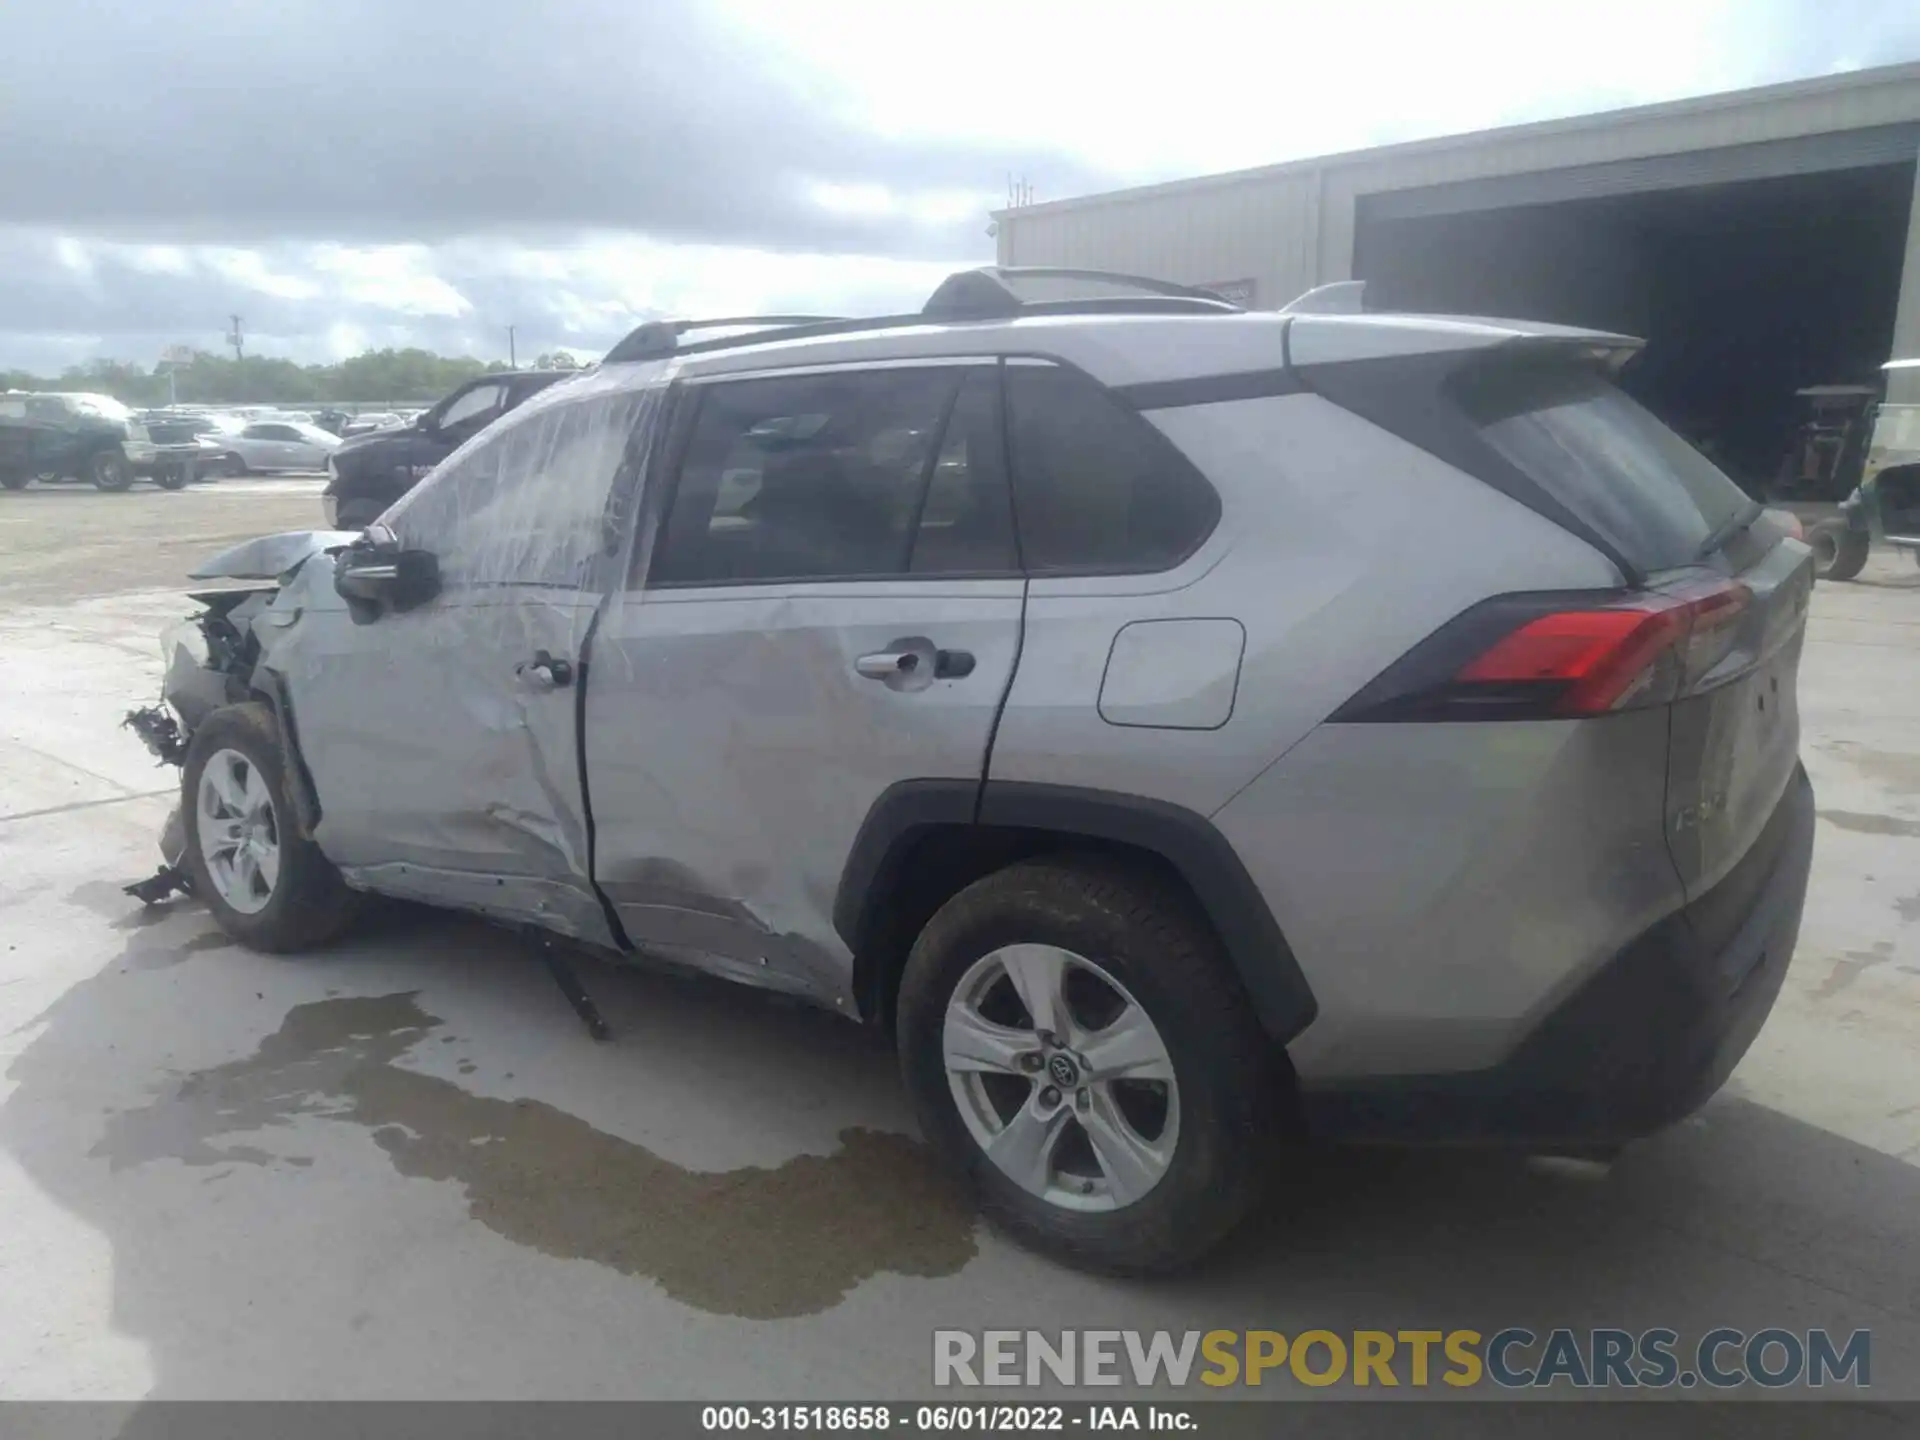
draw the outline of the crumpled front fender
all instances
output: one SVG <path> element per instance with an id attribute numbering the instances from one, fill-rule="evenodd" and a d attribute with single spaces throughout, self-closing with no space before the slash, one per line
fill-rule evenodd
<path id="1" fill-rule="evenodd" d="M 358 532 L 330 530 L 286 532 L 245 541 L 213 557 L 190 572 L 191 579 L 280 580 L 297 570 L 313 555 L 344 548 L 358 538 Z"/>

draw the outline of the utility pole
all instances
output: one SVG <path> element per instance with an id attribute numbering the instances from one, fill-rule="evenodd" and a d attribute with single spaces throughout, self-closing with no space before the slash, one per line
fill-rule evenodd
<path id="1" fill-rule="evenodd" d="M 506 327 L 509 343 L 509 369 L 517 369 L 517 354 L 515 346 L 515 334 L 516 328 L 513 324 Z"/>
<path id="2" fill-rule="evenodd" d="M 234 348 L 236 363 L 244 359 L 243 346 L 242 316 L 235 314 L 230 316 L 232 327 L 231 333 L 227 338 Z"/>

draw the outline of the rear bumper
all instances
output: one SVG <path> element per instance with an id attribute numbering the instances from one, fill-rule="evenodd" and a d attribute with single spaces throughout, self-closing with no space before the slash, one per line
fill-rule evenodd
<path id="1" fill-rule="evenodd" d="M 1643 1137 L 1691 1113 L 1719 1089 L 1756 1036 L 1774 1004 L 1797 940 L 1810 868 L 1815 820 L 1813 794 L 1804 770 L 1797 768 L 1764 831 L 1738 866 L 1711 892 L 1649 929 L 1544 1018 L 1506 1059 L 1485 1071 L 1347 1080 L 1302 1092 L 1308 1127 L 1316 1136 L 1339 1141 L 1595 1148 Z"/>

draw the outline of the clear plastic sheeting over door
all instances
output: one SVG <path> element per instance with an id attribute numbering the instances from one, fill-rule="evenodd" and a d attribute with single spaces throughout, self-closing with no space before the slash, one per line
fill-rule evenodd
<path id="1" fill-rule="evenodd" d="M 578 736 L 578 681 L 594 616 L 628 581 L 656 426 L 664 404 L 667 366 L 597 373 L 560 383 L 469 441 L 383 518 L 404 548 L 431 552 L 442 577 L 440 593 L 426 605 L 352 625 L 332 590 L 330 565 L 281 600 L 320 611 L 285 629 L 266 658 L 287 680 L 323 811 L 316 835 L 349 877 L 374 888 L 535 922 L 601 942 L 613 940 L 591 886 Z"/>
<path id="2" fill-rule="evenodd" d="M 383 518 L 404 545 L 434 552 L 445 590 L 494 588 L 617 593 L 627 573 L 634 536 L 632 522 L 643 488 L 645 463 L 668 377 L 664 367 L 650 367 L 643 382 L 630 366 L 617 375 L 599 372 L 552 387 L 468 442 Z"/>

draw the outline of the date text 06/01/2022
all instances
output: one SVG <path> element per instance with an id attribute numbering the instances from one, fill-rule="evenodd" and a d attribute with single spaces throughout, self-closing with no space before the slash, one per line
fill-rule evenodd
<path id="1" fill-rule="evenodd" d="M 746 1432 L 761 1431 L 871 1433 L 898 1430 L 908 1433 L 988 1432 L 992 1433 L 1143 1430 L 1170 1434 L 1198 1429 L 1197 1421 L 1188 1407 L 1125 1404 L 1033 1405 L 981 1403 L 977 1404 L 721 1405 L 702 1407 L 701 1428 L 709 1432 Z"/>

